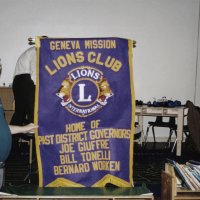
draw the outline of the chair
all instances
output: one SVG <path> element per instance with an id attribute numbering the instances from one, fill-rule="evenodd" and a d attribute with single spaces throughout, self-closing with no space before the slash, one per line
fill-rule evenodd
<path id="1" fill-rule="evenodd" d="M 134 142 L 136 142 L 142 144 L 141 135 L 142 137 L 142 131 L 140 126 L 138 122 L 135 122 L 135 127 L 134 138 Z"/>
<path id="2" fill-rule="evenodd" d="M 28 178 L 28 183 L 31 183 L 31 177 L 30 177 L 32 173 L 32 169 L 33 157 L 33 143 L 35 138 L 34 133 L 25 133 L 27 134 L 22 134 L 20 138 L 21 138 L 21 143 L 22 141 L 22 140 L 28 142 L 29 148 L 29 161 L 28 172 L 25 178 L 24 179 L 25 182 Z"/>
<path id="3" fill-rule="evenodd" d="M 154 142 L 156 142 L 155 133 L 155 129 L 153 128 L 158 127 L 169 128 L 169 136 L 167 141 L 169 145 L 170 143 L 172 134 L 173 134 L 174 131 L 176 136 L 177 136 L 176 128 L 175 117 L 169 117 L 169 121 L 168 122 L 164 122 L 162 116 L 157 116 L 155 121 L 150 121 L 149 120 L 147 129 L 144 142 L 146 143 L 147 142 L 148 132 L 149 134 L 149 129 L 152 128 L 153 138 L 154 138 Z"/>

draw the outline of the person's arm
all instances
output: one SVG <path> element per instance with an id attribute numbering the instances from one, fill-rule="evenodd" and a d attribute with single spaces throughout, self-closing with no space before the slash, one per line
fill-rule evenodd
<path id="1" fill-rule="evenodd" d="M 12 134 L 23 133 L 27 133 L 34 132 L 34 130 L 38 128 L 38 126 L 31 123 L 30 124 L 23 126 L 9 125 L 10 130 Z"/>

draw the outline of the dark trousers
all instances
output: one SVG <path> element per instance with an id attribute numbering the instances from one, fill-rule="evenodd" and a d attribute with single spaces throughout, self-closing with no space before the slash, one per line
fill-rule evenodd
<path id="1" fill-rule="evenodd" d="M 35 91 L 35 87 L 34 83 L 31 78 L 30 74 L 23 74 L 15 76 L 13 83 L 13 91 L 15 102 L 15 111 L 11 120 L 10 124 L 13 125 L 25 125 L 34 121 L 34 107 Z"/>

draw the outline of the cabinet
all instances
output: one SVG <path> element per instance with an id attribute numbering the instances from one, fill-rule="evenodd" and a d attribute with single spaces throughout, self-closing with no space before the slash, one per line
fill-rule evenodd
<path id="1" fill-rule="evenodd" d="M 191 200 L 195 199 L 196 200 L 200 200 L 200 191 L 193 191 L 177 187 L 177 184 L 175 172 L 173 167 L 168 164 L 166 164 L 165 167 L 165 171 L 162 171 L 161 176 L 161 186 L 162 190 L 161 191 L 161 199 L 164 200 Z"/>
<path id="2" fill-rule="evenodd" d="M 11 87 L 0 87 L 0 97 L 3 105 L 5 116 L 7 122 L 10 123 L 10 121 L 14 112 L 14 99 L 13 92 Z"/>

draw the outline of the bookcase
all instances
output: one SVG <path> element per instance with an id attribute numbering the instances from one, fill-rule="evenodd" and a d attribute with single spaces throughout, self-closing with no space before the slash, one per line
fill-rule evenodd
<path id="1" fill-rule="evenodd" d="M 200 200 L 200 191 L 193 191 L 177 187 L 177 182 L 175 173 L 174 168 L 170 165 L 166 163 L 165 166 L 165 170 L 161 172 L 161 199 L 164 200 L 191 200 L 195 199 L 196 200 Z"/>
<path id="2" fill-rule="evenodd" d="M 10 123 L 10 121 L 14 112 L 14 99 L 13 92 L 11 87 L 0 87 L 0 97 L 3 105 L 5 116 L 7 122 Z"/>

